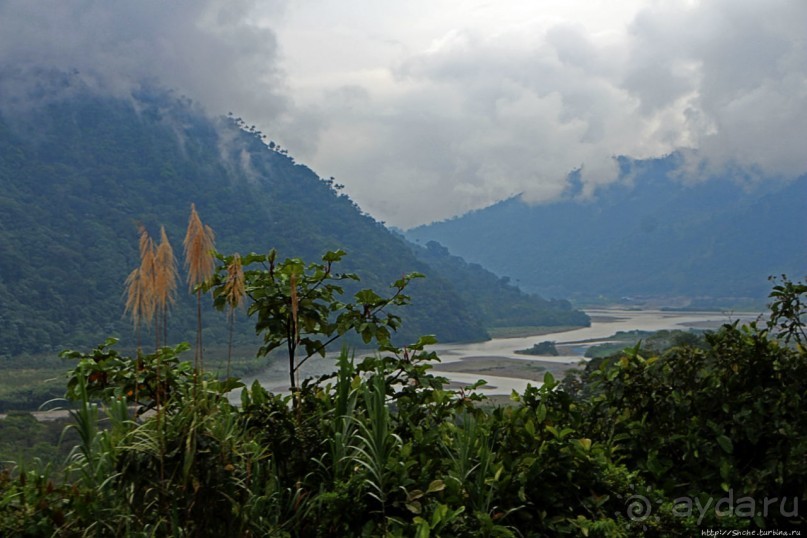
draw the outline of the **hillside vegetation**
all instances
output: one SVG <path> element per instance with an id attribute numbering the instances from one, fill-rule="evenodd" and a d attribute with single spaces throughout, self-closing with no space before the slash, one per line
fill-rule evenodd
<path id="1" fill-rule="evenodd" d="M 302 381 L 288 394 L 270 394 L 256 382 L 247 388 L 236 378 L 217 379 L 203 370 L 197 345 L 194 365 L 180 358 L 191 347 L 186 343 L 130 355 L 117 352 L 113 338 L 91 351 L 66 351 L 62 356 L 74 363 L 66 384 L 77 440 L 63 467 L 0 468 L 0 532 L 5 536 L 269 536 L 287 537 L 400 536 L 489 537 L 583 536 L 609 538 L 693 536 L 708 528 L 722 532 L 799 529 L 807 523 L 801 504 L 807 493 L 807 362 L 804 312 L 807 284 L 781 279 L 773 288 L 767 326 L 727 324 L 693 346 L 685 343 L 655 355 L 645 355 L 638 346 L 592 364 L 582 374 L 559 383 L 548 373 L 540 387 L 530 387 L 507 407 L 488 406 L 473 386 L 456 390 L 428 370 L 438 357 L 426 347 L 434 340 L 427 336 L 406 347 L 392 346 L 389 337 L 400 321 L 385 309 L 405 304 L 409 278 L 396 284 L 397 292 L 385 297 L 365 289 L 347 304 L 318 293 L 339 277 L 327 269 L 334 252 L 313 266 L 290 260 L 275 264 L 270 257 L 252 260 L 269 266 L 244 271 L 244 294 L 256 300 L 251 316 L 266 345 L 288 345 L 290 373 L 301 357 L 293 347 L 354 330 L 380 351 L 357 364 L 345 348 L 332 375 Z M 209 288 L 225 310 L 238 275 L 236 258 L 223 255 Z M 325 311 L 335 314 L 335 324 L 318 327 L 312 320 Z M 226 395 L 233 389 L 241 390 L 241 406 L 234 406 Z M 26 427 L 18 418 L 8 428 Z"/>
<path id="2" fill-rule="evenodd" d="M 542 325 L 547 326 L 586 326 L 591 322 L 584 312 L 573 309 L 569 301 L 558 299 L 547 300 L 534 295 L 526 295 L 506 277 L 498 277 L 478 264 L 468 263 L 461 257 L 454 256 L 444 247 L 435 242 L 429 242 L 423 247 L 412 245 L 414 255 L 439 274 L 449 275 L 457 292 L 464 301 L 479 305 L 479 311 L 483 322 L 487 328 L 518 327 Z M 540 318 L 533 313 L 537 308 L 544 313 Z"/>
<path id="3" fill-rule="evenodd" d="M 0 116 L 0 358 L 27 353 L 56 352 L 65 347 L 92 344 L 114 334 L 124 347 L 135 345 L 131 323 L 123 319 L 123 280 L 137 264 L 138 234 L 142 225 L 156 238 L 162 225 L 175 248 L 180 244 L 191 202 L 217 234 L 217 246 L 224 252 L 265 252 L 274 247 L 281 256 L 317 259 L 324 251 L 345 249 L 345 270 L 360 272 L 365 284 L 380 288 L 412 271 L 428 276 L 411 289 L 413 304 L 403 338 L 426 332 L 435 333 L 443 342 L 487 339 L 486 325 L 491 319 L 472 291 L 472 278 L 463 277 L 464 290 L 453 283 L 454 274 L 444 274 L 416 258 L 406 242 L 360 210 L 332 179 L 322 179 L 272 144 L 237 118 L 210 120 L 189 101 L 160 90 L 144 89 L 126 101 L 97 95 L 66 77 L 64 94 Z M 548 325 L 569 314 L 579 324 L 588 320 L 564 304 L 553 304 L 514 291 L 510 294 L 521 303 L 526 325 Z M 193 338 L 193 299 L 181 293 L 168 329 L 171 340 Z M 236 322 L 236 342 L 248 344 L 255 341 L 252 329 L 240 318 Z M 227 340 L 226 331 L 210 327 L 206 342 L 223 344 Z"/>

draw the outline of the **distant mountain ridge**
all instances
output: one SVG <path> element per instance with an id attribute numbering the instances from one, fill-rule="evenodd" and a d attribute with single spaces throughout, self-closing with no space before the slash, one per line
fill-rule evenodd
<path id="1" fill-rule="evenodd" d="M 734 305 L 746 302 L 763 302 L 769 288 L 766 277 L 783 273 L 799 277 L 807 270 L 807 176 L 786 184 L 774 180 L 741 185 L 725 177 L 689 184 L 678 181 L 674 175 L 680 157 L 672 155 L 663 159 L 643 161 L 620 160 L 624 180 L 600 189 L 591 201 L 578 201 L 573 195 L 552 203 L 528 205 L 518 196 L 456 218 L 411 229 L 404 234 L 414 242 L 436 241 L 470 262 L 479 263 L 497 274 L 510 276 L 522 289 L 548 296 L 569 297 L 585 301 L 604 297 L 611 300 L 636 296 L 688 297 L 694 305 Z"/>
<path id="2" fill-rule="evenodd" d="M 38 105 L 0 115 L 0 356 L 96 344 L 112 334 L 131 344 L 134 335 L 129 321 L 123 318 L 123 281 L 138 262 L 137 229 L 142 224 L 156 237 L 163 224 L 181 261 L 182 243 L 191 203 L 195 203 L 203 221 L 216 231 L 217 249 L 223 253 L 277 250 L 282 258 L 296 256 L 314 263 L 326 250 L 343 249 L 348 253 L 339 270 L 357 272 L 362 278 L 361 287 L 371 287 L 383 293 L 404 273 L 423 272 L 428 278 L 411 283 L 412 305 L 403 310 L 402 344 L 419 334 L 436 334 L 441 341 L 487 339 L 486 319 L 479 304 L 460 296 L 451 279 L 417 258 L 407 242 L 364 213 L 329 180 L 322 179 L 277 148 L 268 148 L 261 134 L 247 129 L 235 119 L 211 120 L 187 100 L 158 89 L 144 89 L 124 100 L 72 87 L 65 97 L 51 97 Z M 169 341 L 193 339 L 192 301 L 181 283 L 178 303 L 169 322 Z M 555 306 L 520 293 L 536 325 L 555 316 Z M 206 342 L 226 341 L 222 314 L 206 312 Z M 249 341 L 252 326 L 241 315 L 240 334 Z M 75 83 L 66 77 L 58 83 L 65 87 Z"/>

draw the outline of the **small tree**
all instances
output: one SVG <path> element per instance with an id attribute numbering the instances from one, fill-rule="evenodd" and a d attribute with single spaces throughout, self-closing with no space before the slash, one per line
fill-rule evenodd
<path id="1" fill-rule="evenodd" d="M 778 337 L 783 339 L 786 344 L 793 342 L 799 346 L 807 345 L 807 283 L 803 282 L 793 282 L 784 274 L 780 278 L 770 277 L 769 280 L 778 283 L 773 287 L 769 296 L 771 300 L 770 307 L 771 313 L 767 328 Z"/>
<path id="2" fill-rule="evenodd" d="M 327 252 L 322 258 L 322 263 L 306 264 L 298 258 L 290 258 L 278 263 L 275 249 L 265 255 L 251 254 L 242 259 L 243 267 L 256 266 L 260 268 L 243 270 L 244 292 L 251 302 L 246 312 L 256 318 L 256 332 L 263 336 L 263 343 L 257 354 L 264 357 L 274 349 L 286 345 L 290 386 L 294 391 L 298 387 L 297 375 L 301 366 L 315 354 L 324 355 L 327 346 L 346 333 L 354 330 L 367 345 L 374 340 L 383 346 L 389 343 L 391 335 L 400 325 L 400 317 L 387 310 L 387 307 L 407 304 L 410 298 L 403 293 L 411 279 L 423 276 L 415 273 L 404 276 L 393 284 L 393 295 L 384 298 L 368 288 L 357 292 L 352 303 L 339 300 L 344 291 L 342 281 L 359 281 L 358 276 L 352 273 L 335 273 L 333 267 L 346 253 L 341 250 Z M 214 305 L 221 310 L 230 306 L 228 295 L 229 268 L 234 262 L 234 256 L 218 256 L 222 263 L 206 288 L 213 289 Z M 300 348 L 305 351 L 300 358 Z"/>

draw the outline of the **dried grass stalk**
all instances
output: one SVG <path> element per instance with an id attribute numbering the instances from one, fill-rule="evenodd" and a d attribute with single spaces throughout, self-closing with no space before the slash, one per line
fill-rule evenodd
<path id="1" fill-rule="evenodd" d="M 163 342 L 167 344 L 167 319 L 170 306 L 175 304 L 178 273 L 176 260 L 165 230 L 164 226 L 161 226 L 161 240 L 154 258 L 154 298 L 156 305 L 157 314 L 162 316 Z"/>
<path id="2" fill-rule="evenodd" d="M 227 276 L 224 287 L 225 299 L 229 307 L 228 315 L 229 325 L 228 351 L 227 360 L 227 368 L 226 377 L 230 378 L 235 314 L 236 310 L 242 305 L 245 295 L 245 279 L 240 255 L 236 252 L 227 268 Z"/>
<path id="3" fill-rule="evenodd" d="M 195 204 L 191 204 L 191 213 L 185 238 L 183 243 L 185 251 L 185 265 L 188 270 L 188 282 L 191 290 L 203 283 L 212 276 L 215 270 L 214 244 L 215 234 L 209 226 L 203 225 L 195 208 Z"/>
<path id="4" fill-rule="evenodd" d="M 137 329 L 144 323 L 149 323 L 153 312 L 150 307 L 154 304 L 149 300 L 148 280 L 144 279 L 139 267 L 133 270 L 128 276 L 125 282 L 127 296 L 127 300 L 125 304 L 125 314 L 131 315 L 134 327 Z"/>
<path id="5" fill-rule="evenodd" d="M 147 231 L 141 227 L 140 231 L 139 246 L 141 263 L 139 267 L 133 270 L 126 279 L 127 300 L 125 306 L 125 313 L 131 313 L 134 326 L 137 330 L 143 324 L 149 324 L 154 317 L 156 306 L 154 291 L 155 269 L 155 259 L 153 243 Z"/>
<path id="6" fill-rule="evenodd" d="M 156 251 L 155 262 L 155 295 L 157 303 L 160 308 L 165 308 L 175 303 L 176 290 L 178 275 L 177 265 L 172 248 L 168 240 L 164 227 L 161 227 L 161 241 Z"/>
<path id="7" fill-rule="evenodd" d="M 224 287 L 225 299 L 230 308 L 228 315 L 233 316 L 236 309 L 240 307 L 243 303 L 245 295 L 245 282 L 243 269 L 240 254 L 234 254 L 231 262 L 227 267 L 227 276 Z"/>
<path id="8" fill-rule="evenodd" d="M 185 265 L 188 270 L 188 282 L 191 290 L 196 289 L 197 299 L 197 332 L 195 365 L 198 370 L 203 370 L 203 355 L 201 309 L 201 291 L 198 287 L 211 277 L 215 272 L 214 237 L 213 230 L 208 226 L 203 225 L 195 208 L 195 204 L 191 204 L 191 213 L 185 238 L 183 243 L 185 251 Z"/>

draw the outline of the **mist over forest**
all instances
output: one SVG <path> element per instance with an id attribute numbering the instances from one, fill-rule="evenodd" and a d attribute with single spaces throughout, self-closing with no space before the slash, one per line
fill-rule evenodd
<path id="1" fill-rule="evenodd" d="M 2 148 L 0 170 L 4 186 L 0 241 L 3 281 L 0 290 L 5 305 L 0 350 L 7 355 L 88 345 L 113 335 L 132 346 L 135 333 L 123 311 L 124 279 L 137 264 L 138 235 L 142 226 L 156 238 L 162 225 L 178 250 L 191 203 L 195 204 L 218 236 L 217 248 L 223 253 L 278 250 L 281 256 L 316 260 L 329 250 L 345 249 L 348 253 L 342 270 L 358 272 L 364 285 L 384 289 L 403 274 L 420 271 L 428 277 L 412 286 L 413 305 L 399 339 L 411 339 L 422 333 L 436 334 L 443 341 L 487 339 L 486 329 L 514 319 L 507 309 L 521 305 L 523 325 L 587 324 L 587 317 L 565 301 L 552 302 L 523 293 L 480 268 L 473 275 L 462 260 L 445 259 L 443 266 L 428 266 L 418 251 L 365 213 L 330 179 L 320 178 L 278 146 L 234 118 L 209 119 L 188 100 L 162 90 L 145 88 L 125 100 L 107 97 L 83 86 L 76 75 L 45 73 L 42 85 L 61 87 L 61 95 L 36 108 L 0 117 Z M 180 295 L 170 328 L 176 338 L 189 340 L 193 329 L 190 296 Z M 239 341 L 255 340 L 244 318 L 238 328 Z M 210 342 L 226 340 L 224 333 L 210 327 Z M 346 297 L 361 287 L 357 284 L 346 286 Z M 461 289 L 451 282 L 468 275 Z"/>

